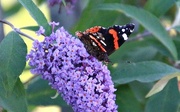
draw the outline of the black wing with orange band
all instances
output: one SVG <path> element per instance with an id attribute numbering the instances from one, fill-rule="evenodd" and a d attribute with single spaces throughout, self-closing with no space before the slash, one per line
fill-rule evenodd
<path id="1" fill-rule="evenodd" d="M 131 24 L 122 25 L 124 26 L 116 25 L 112 26 L 108 28 L 105 28 L 100 26 L 96 26 L 88 29 L 83 32 L 76 32 L 76 36 L 84 43 L 85 47 L 90 54 L 95 57 L 99 60 L 102 61 L 109 62 L 108 56 L 114 52 L 116 50 L 127 40 L 129 36 L 134 30 L 134 24 L 130 23 Z"/>

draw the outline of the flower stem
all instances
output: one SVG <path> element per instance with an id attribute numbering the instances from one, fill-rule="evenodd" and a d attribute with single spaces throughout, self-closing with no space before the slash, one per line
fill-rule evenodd
<path id="1" fill-rule="evenodd" d="M 9 22 L 4 20 L 0 20 L 0 22 L 8 25 L 17 33 L 28 38 L 29 39 L 33 41 L 36 40 L 34 38 L 20 31 L 21 30 L 15 27 L 14 26 L 14 25 Z"/>

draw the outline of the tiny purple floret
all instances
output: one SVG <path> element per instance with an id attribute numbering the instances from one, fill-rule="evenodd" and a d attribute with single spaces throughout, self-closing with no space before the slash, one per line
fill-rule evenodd
<path id="1" fill-rule="evenodd" d="M 36 31 L 37 36 L 38 35 L 39 36 L 43 34 L 44 34 L 45 30 L 41 25 L 38 31 Z"/>

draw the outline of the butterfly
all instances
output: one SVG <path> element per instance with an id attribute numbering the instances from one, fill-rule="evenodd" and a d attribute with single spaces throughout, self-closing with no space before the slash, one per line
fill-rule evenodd
<path id="1" fill-rule="evenodd" d="M 106 28 L 101 26 L 96 26 L 88 29 L 83 32 L 79 31 L 76 32 L 76 35 L 81 41 L 84 45 L 88 53 L 90 54 L 99 60 L 99 61 L 110 62 L 109 58 L 107 57 L 110 55 L 116 50 L 127 40 L 130 35 L 134 30 L 135 25 L 132 23 L 128 23 L 130 24 L 122 25 L 114 25 L 110 27 Z"/>

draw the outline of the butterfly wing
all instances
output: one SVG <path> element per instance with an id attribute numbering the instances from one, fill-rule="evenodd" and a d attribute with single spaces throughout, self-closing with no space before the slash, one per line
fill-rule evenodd
<path id="1" fill-rule="evenodd" d="M 115 25 L 106 29 L 106 28 L 99 26 L 97 26 L 90 28 L 83 32 L 78 32 L 77 31 L 76 36 L 78 36 L 80 40 L 84 43 L 85 47 L 89 53 L 95 57 L 99 60 L 102 61 L 109 62 L 108 56 L 114 52 L 115 50 L 119 49 L 120 46 L 128 39 L 129 35 L 133 32 L 134 28 L 134 24 L 130 23 L 122 26 L 118 25 Z"/>

